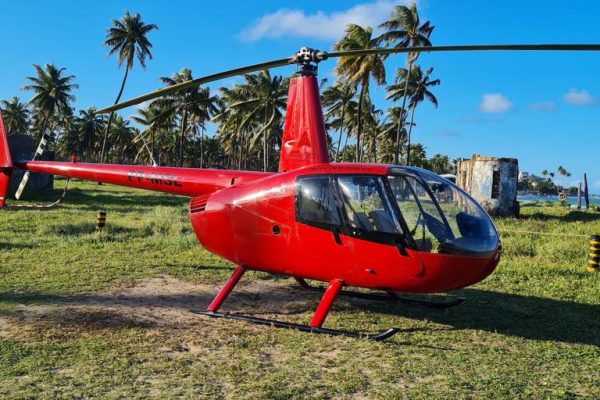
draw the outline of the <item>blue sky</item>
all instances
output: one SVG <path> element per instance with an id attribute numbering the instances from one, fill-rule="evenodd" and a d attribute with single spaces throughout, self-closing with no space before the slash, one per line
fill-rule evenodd
<path id="1" fill-rule="evenodd" d="M 112 1 L 92 2 L 59 0 L 41 2 L 23 1 L 3 2 L 3 17 L 0 26 L 2 57 L 0 98 L 6 99 L 16 95 L 27 101 L 31 95 L 19 89 L 26 83 L 25 77 L 33 74 L 32 64 L 54 63 L 77 76 L 76 108 L 99 107 L 113 103 L 122 75 L 115 58 L 106 57 L 107 49 L 102 46 L 106 28 L 127 9 L 141 14 L 145 22 L 157 23 L 160 29 L 150 34 L 154 59 L 147 62 L 146 71 L 136 66 L 130 75 L 123 98 L 129 98 L 159 87 L 158 76 L 168 76 L 186 66 L 197 76 L 235 67 L 290 55 L 304 45 L 329 51 L 348 21 L 375 26 L 385 18 L 393 6 L 401 1 L 375 0 L 329 2 L 308 0 L 300 2 L 223 0 L 216 2 L 184 1 Z M 426 146 L 428 154 L 441 153 L 456 157 L 468 157 L 474 153 L 489 156 L 517 157 L 522 170 L 535 173 L 564 165 L 574 176 L 563 183 L 576 183 L 586 171 L 594 191 L 600 193 L 600 78 L 600 53 L 500 53 L 469 53 L 423 54 L 418 61 L 424 67 L 434 66 L 434 76 L 443 82 L 434 90 L 440 104 L 438 110 L 425 103 L 416 111 L 414 139 Z M 491 2 L 475 0 L 461 1 L 422 0 L 418 2 L 423 20 L 429 20 L 436 26 L 431 38 L 434 44 L 534 43 L 600 43 L 599 13 L 600 3 L 593 1 L 513 1 Z M 388 82 L 392 81 L 396 67 L 404 65 L 404 59 L 398 55 L 387 60 Z M 380 108 L 385 108 L 384 91 L 373 86 L 372 95 Z M 320 65 L 320 76 L 332 79 L 333 60 Z M 294 72 L 292 66 L 276 71 L 282 74 Z M 133 108 L 122 113 L 127 116 L 134 112 Z M 212 87 L 229 84 L 227 80 Z"/>

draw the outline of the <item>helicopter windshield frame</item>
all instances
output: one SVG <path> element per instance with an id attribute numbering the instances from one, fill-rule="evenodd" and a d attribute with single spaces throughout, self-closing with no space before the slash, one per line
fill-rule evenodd
<path id="1" fill-rule="evenodd" d="M 482 207 L 464 191 L 451 182 L 429 171 L 415 167 L 405 167 L 393 166 L 388 169 L 388 182 L 392 188 L 391 179 L 399 178 L 404 180 L 419 211 L 419 216 L 413 230 L 408 232 L 414 240 L 419 251 L 432 251 L 422 244 L 425 239 L 425 229 L 429 230 L 432 236 L 439 241 L 439 252 L 445 254 L 476 256 L 487 256 L 496 252 L 500 244 L 498 233 L 494 223 Z M 423 230 L 423 238 L 419 240 L 413 237 L 415 231 L 420 225 Z M 406 221 L 409 213 L 401 209 L 400 202 L 395 201 L 402 218 Z M 430 203 L 434 207 L 435 213 L 430 209 L 431 215 L 424 209 L 424 203 Z M 420 188 L 423 193 L 420 200 L 416 190 Z M 440 202 L 445 197 L 446 211 Z M 397 196 L 392 190 L 392 197 L 397 200 Z M 454 218 L 449 222 L 450 216 Z M 410 183 L 411 178 L 414 182 Z"/>

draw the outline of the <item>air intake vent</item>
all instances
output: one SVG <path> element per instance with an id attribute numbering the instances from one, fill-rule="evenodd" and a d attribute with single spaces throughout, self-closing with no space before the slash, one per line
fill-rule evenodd
<path id="1" fill-rule="evenodd" d="M 193 198 L 190 202 L 190 213 L 196 213 L 205 211 L 207 202 L 209 197 L 210 197 L 210 194 L 206 195 L 204 195 Z"/>

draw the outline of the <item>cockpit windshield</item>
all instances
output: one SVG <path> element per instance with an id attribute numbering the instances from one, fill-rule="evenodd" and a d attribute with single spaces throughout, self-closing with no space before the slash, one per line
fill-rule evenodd
<path id="1" fill-rule="evenodd" d="M 474 200 L 454 184 L 430 172 L 418 168 L 392 167 L 387 177 L 379 175 L 316 175 L 299 177 L 296 194 L 296 216 L 299 222 L 334 231 L 339 229 L 349 235 L 389 244 L 402 244 L 421 251 L 447 254 L 481 256 L 495 252 L 499 243 L 498 235 L 490 218 Z"/>
<path id="2" fill-rule="evenodd" d="M 406 169 L 395 168 L 394 173 L 388 176 L 389 183 L 399 209 L 408 227 L 409 232 L 419 250 L 423 251 L 449 254 L 470 255 L 487 254 L 496 250 L 498 246 L 498 236 L 495 228 L 489 217 L 485 212 L 470 196 L 453 184 L 434 174 L 424 170 L 414 168 Z"/>

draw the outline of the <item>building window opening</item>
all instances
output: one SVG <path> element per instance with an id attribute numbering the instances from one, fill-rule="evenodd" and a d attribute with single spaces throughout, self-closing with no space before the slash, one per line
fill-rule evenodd
<path id="1" fill-rule="evenodd" d="M 497 199 L 499 198 L 500 190 L 500 171 L 493 171 L 492 185 L 492 189 L 491 198 L 493 199 Z"/>

